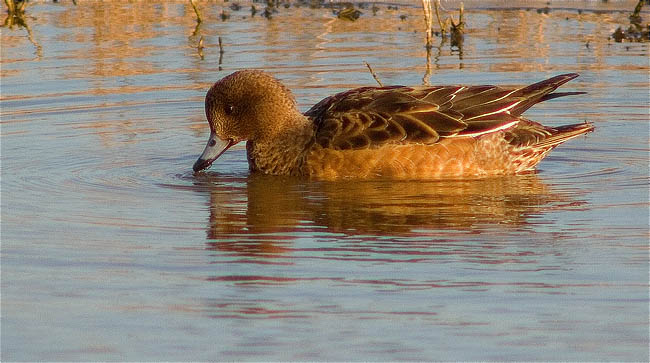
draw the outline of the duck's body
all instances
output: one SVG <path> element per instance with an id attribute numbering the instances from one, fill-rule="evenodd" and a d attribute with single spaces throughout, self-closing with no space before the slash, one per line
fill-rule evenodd
<path id="1" fill-rule="evenodd" d="M 574 74 L 561 75 L 523 88 L 503 88 L 495 86 L 469 86 L 365 87 L 344 92 L 324 99 L 304 114 L 298 112 L 291 92 L 267 73 L 259 71 L 239 71 L 217 82 L 206 95 L 206 113 L 212 132 L 208 146 L 194 166 L 195 171 L 206 168 L 230 146 L 247 139 L 247 153 L 251 171 L 280 175 L 299 175 L 322 179 L 387 177 L 409 179 L 483 176 L 520 173 L 532 169 L 553 148 L 567 140 L 593 130 L 593 126 L 587 123 L 551 128 L 521 117 L 522 113 L 535 104 L 553 98 L 577 93 L 552 93 L 557 87 L 578 76 Z"/>

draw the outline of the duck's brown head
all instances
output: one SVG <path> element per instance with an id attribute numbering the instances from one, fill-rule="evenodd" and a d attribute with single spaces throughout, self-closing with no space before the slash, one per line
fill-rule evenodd
<path id="1" fill-rule="evenodd" d="M 209 167 L 218 157 L 230 147 L 241 141 L 249 140 L 254 141 L 264 141 L 271 140 L 287 127 L 298 112 L 295 106 L 296 102 L 290 91 L 276 79 L 267 73 L 256 70 L 243 70 L 231 74 L 216 82 L 207 93 L 205 100 L 205 112 L 211 131 L 209 139 L 205 149 L 193 167 L 194 171 L 199 171 Z"/>

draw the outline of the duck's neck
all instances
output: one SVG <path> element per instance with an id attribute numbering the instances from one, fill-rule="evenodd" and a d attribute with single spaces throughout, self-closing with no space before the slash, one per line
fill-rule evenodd
<path id="1" fill-rule="evenodd" d="M 286 124 L 290 126 L 284 128 L 276 134 L 259 140 L 249 140 L 247 143 L 247 156 L 250 170 L 275 175 L 299 175 L 301 166 L 303 161 L 307 146 L 313 138 L 315 132 L 313 122 L 301 114 L 296 112 L 291 121 Z"/>

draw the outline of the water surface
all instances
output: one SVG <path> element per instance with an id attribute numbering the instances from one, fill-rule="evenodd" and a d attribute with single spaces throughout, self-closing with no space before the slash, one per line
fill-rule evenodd
<path id="1" fill-rule="evenodd" d="M 31 41 L 24 27 L 2 28 L 1 115 L 2 360 L 636 360 L 648 360 L 648 71 L 649 43 L 616 43 L 606 38 L 618 26 L 630 23 L 623 9 L 632 9 L 635 1 L 554 4 L 548 15 L 534 10 L 547 2 L 526 2 L 527 8 L 493 8 L 494 3 L 466 3 L 467 33 L 461 46 L 436 38 L 430 57 L 431 84 L 528 84 L 560 73 L 575 72 L 582 75 L 563 88 L 589 94 L 550 101 L 528 110 L 527 117 L 552 126 L 591 120 L 597 131 L 556 148 L 533 174 L 476 180 L 320 182 L 249 174 L 243 144 L 228 151 L 207 173 L 193 174 L 190 169 L 210 133 L 203 112 L 203 95 L 214 81 L 240 68 L 261 68 L 273 73 L 294 91 L 302 111 L 334 92 L 375 83 L 362 62 L 368 61 L 385 84 L 420 84 L 428 69 L 420 8 L 400 5 L 395 11 L 380 3 L 375 16 L 370 5 L 356 22 L 341 21 L 328 9 L 280 7 L 270 20 L 252 12 L 250 2 L 235 12 L 228 3 L 199 2 L 204 21 L 197 28 L 196 17 L 188 2 L 60 2 L 30 2 L 27 10 Z M 197 47 L 202 36 L 205 44 L 201 57 Z M 222 8 L 231 16 L 222 22 Z"/>

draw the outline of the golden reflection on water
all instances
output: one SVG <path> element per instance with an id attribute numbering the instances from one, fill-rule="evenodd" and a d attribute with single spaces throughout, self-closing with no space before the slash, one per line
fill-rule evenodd
<path id="1" fill-rule="evenodd" d="M 392 10 L 382 5 L 375 16 L 369 9 L 355 22 L 342 21 L 329 13 L 331 9 L 302 7 L 280 8 L 272 22 L 258 15 L 253 17 L 245 5 L 224 22 L 218 16 L 229 5 L 199 1 L 204 20 L 199 28 L 189 2 L 181 1 L 146 3 L 89 1 L 75 6 L 56 6 L 38 18 L 26 17 L 25 21 L 32 24 L 34 38 L 67 44 L 64 51 L 51 46 L 45 49 L 45 56 L 55 60 L 57 77 L 66 80 L 87 80 L 88 86 L 75 89 L 50 89 L 36 94 L 16 88 L 1 93 L 0 101 L 71 98 L 75 96 L 91 96 L 97 100 L 93 103 L 53 108 L 46 106 L 32 112 L 42 113 L 94 109 L 109 109 L 118 106 L 146 107 L 148 100 L 108 102 L 102 98 L 121 95 L 131 98 L 148 92 L 173 93 L 191 90 L 205 92 L 217 78 L 215 73 L 222 70 L 222 55 L 225 69 L 235 70 L 240 65 L 228 63 L 240 53 L 247 53 L 251 47 L 277 47 L 281 52 L 265 52 L 256 67 L 268 68 L 280 78 L 297 77 L 286 83 L 299 94 L 317 91 L 318 96 L 308 103 L 300 105 L 305 109 L 331 93 L 328 89 L 338 90 L 373 84 L 369 76 L 365 84 L 349 81 L 345 74 L 366 74 L 365 68 L 359 57 L 365 55 L 380 76 L 396 72 L 395 55 L 400 59 L 420 59 L 409 72 L 427 74 L 427 58 L 431 59 L 434 72 L 431 83 L 435 85 L 438 74 L 456 68 L 472 72 L 505 72 L 566 71 L 565 66 L 551 61 L 558 51 L 548 46 L 559 37 L 552 29 L 570 22 L 577 22 L 592 30 L 563 34 L 563 41 L 585 44 L 589 41 L 589 47 L 579 45 L 574 51 L 578 60 L 585 60 L 581 67 L 594 70 L 617 68 L 623 70 L 647 69 L 647 64 L 612 64 L 605 59 L 612 53 L 606 35 L 627 19 L 624 13 L 579 12 L 571 10 L 558 10 L 543 16 L 534 11 L 521 9 L 494 11 L 466 8 L 468 23 L 466 36 L 477 41 L 465 42 L 460 50 L 451 47 L 448 39 L 438 38 L 429 58 L 425 47 L 416 45 L 423 41 L 421 8 L 412 4 Z M 22 32 L 2 31 L 2 43 L 14 45 L 2 47 L 2 77 L 19 77 L 31 67 L 16 67 L 11 64 L 25 62 L 24 55 L 11 50 L 23 47 L 27 40 Z M 112 138 L 111 124 L 124 124 L 124 119 L 106 118 L 99 117 L 74 127 L 92 129 L 107 149 L 121 145 Z M 130 124 L 141 124 L 136 128 L 120 127 L 114 132 L 149 133 L 164 131 L 158 121 L 131 119 Z M 190 59 L 171 66 L 159 57 L 171 48 L 183 48 Z M 193 120 L 182 126 L 199 135 L 208 129 L 201 111 L 187 117 Z M 498 43 L 489 62 L 477 62 L 472 58 L 483 51 L 477 48 L 483 43 Z M 199 36 L 205 36 L 205 62 L 195 56 Z M 175 32 L 186 34 L 186 42 L 169 44 L 164 40 Z M 149 80 L 177 73 L 182 80 L 173 82 Z M 387 52 L 378 52 L 376 45 L 378 36 L 390 46 Z M 57 33 L 47 40 L 45 24 L 56 24 Z M 337 67 L 319 63 L 340 55 Z M 298 71 L 295 66 L 282 64 L 288 57 L 301 65 Z M 126 79 L 141 75 L 153 77 L 125 83 Z M 216 38 L 223 38 L 225 53 L 221 54 Z M 260 35 L 256 38 L 238 37 L 251 32 Z M 10 116 L 15 112 L 10 108 L 4 108 L 3 115 Z M 324 78 L 334 83 L 324 86 Z M 459 61 L 449 62 L 450 55 Z M 201 98 L 195 98 L 200 109 Z M 322 72 L 335 77 L 322 77 Z M 399 78 L 390 83 L 403 83 Z M 27 11 L 37 11 L 35 5 Z M 529 61 L 532 53 L 536 61 Z"/>
<path id="2" fill-rule="evenodd" d="M 207 239 L 221 241 L 209 244 L 215 249 L 246 254 L 268 254 L 281 253 L 298 232 L 368 235 L 435 236 L 437 232 L 449 233 L 449 231 L 471 232 L 474 228 L 482 229 L 493 224 L 499 228 L 525 228 L 534 216 L 562 206 L 575 206 L 583 203 L 553 190 L 536 175 L 532 174 L 472 180 L 410 181 L 395 181 L 385 180 L 326 182 L 309 182 L 295 178 L 255 175 L 236 182 L 210 174 L 202 176 L 197 181 L 200 190 L 209 194 L 210 214 Z"/>
<path id="3" fill-rule="evenodd" d="M 269 47 L 286 45 L 287 38 L 296 41 L 296 47 L 284 51 L 298 53 L 306 65 L 323 57 L 325 51 L 335 44 L 338 52 L 376 53 L 378 49 L 362 41 L 372 42 L 372 36 L 365 34 L 368 30 L 385 34 L 387 42 L 392 44 L 391 52 L 398 52 L 404 57 L 426 59 L 426 48 L 404 43 L 403 37 L 424 40 L 422 15 L 419 5 L 408 3 L 393 11 L 382 5 L 375 15 L 368 8 L 356 22 L 338 20 L 327 8 L 312 9 L 306 6 L 285 8 L 280 6 L 273 22 L 259 15 L 251 17 L 249 3 L 244 3 L 239 11 L 230 11 L 228 3 L 198 2 L 203 14 L 203 23 L 197 25 L 195 13 L 187 1 L 154 2 L 104 2 L 90 1 L 74 6 L 59 7 L 59 11 L 47 15 L 56 18 L 57 28 L 79 30 L 56 35 L 57 40 L 83 46 L 69 48 L 61 59 L 86 59 L 89 65 L 69 70 L 68 78 L 86 78 L 89 74 L 98 78 L 167 72 L 190 71 L 182 68 L 163 69 L 159 63 L 146 59 L 156 55 L 162 47 L 155 40 L 171 31 L 187 33 L 187 53 L 195 53 L 200 36 L 206 36 L 206 57 L 220 57 L 217 36 L 224 36 L 226 54 L 245 45 L 235 39 L 230 33 L 250 30 L 241 24 L 248 23 L 260 31 L 262 38 L 257 39 Z M 513 8 L 496 12 L 470 8 L 466 3 L 467 35 L 487 42 L 495 41 L 504 45 L 491 67 L 495 71 L 542 71 L 553 65 L 548 62 L 519 62 L 534 53 L 534 57 L 550 60 L 553 56 L 549 39 L 559 36 L 551 30 L 563 22 L 576 21 L 596 26 L 593 30 L 564 34 L 566 41 L 590 42 L 589 48 L 579 46 L 576 51 L 597 59 L 596 64 L 603 64 L 609 44 L 605 35 L 627 20 L 624 13 L 578 12 L 571 10 L 555 10 L 543 16 L 530 9 Z M 484 65 L 473 62 L 462 62 L 463 54 L 477 54 L 476 41 L 455 52 L 461 61 L 456 64 L 440 64 L 436 62 L 443 53 L 448 53 L 449 41 L 436 37 L 437 46 L 433 49 L 435 69 L 457 68 L 479 70 Z M 19 45 L 27 40 L 19 32 L 2 32 L 4 44 Z M 39 26 L 49 20 L 33 19 L 28 16 L 25 21 L 32 24 L 35 40 L 46 38 L 46 34 L 38 33 Z M 22 61 L 3 49 L 2 62 Z M 232 15 L 226 22 L 219 16 L 224 9 Z M 389 69 L 394 65 L 376 65 L 375 70 Z M 362 43 L 350 43 L 349 35 L 356 36 Z M 15 75 L 16 70 L 2 70 L 3 75 Z M 424 73 L 425 65 L 424 61 L 415 71 Z M 458 2 L 449 1 L 447 5 L 452 9 Z M 617 4 L 616 9 L 625 9 L 627 4 Z M 295 29 L 302 29 L 304 34 L 296 34 Z M 498 3 L 501 9 L 510 4 Z M 486 6 L 481 1 L 474 6 Z M 588 7 L 583 3 L 576 8 Z"/>

